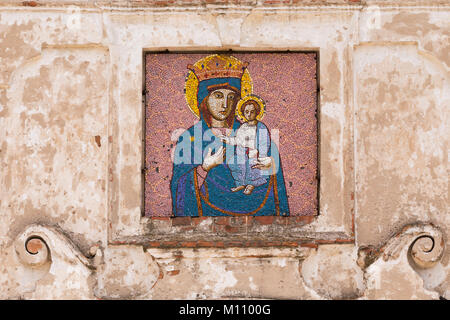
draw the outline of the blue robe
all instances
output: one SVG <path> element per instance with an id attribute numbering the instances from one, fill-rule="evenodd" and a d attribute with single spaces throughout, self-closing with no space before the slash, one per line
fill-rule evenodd
<path id="1" fill-rule="evenodd" d="M 207 124 L 203 119 L 188 129 L 179 137 L 175 151 L 172 180 L 171 181 L 172 207 L 174 216 L 269 216 L 276 215 L 289 216 L 289 210 L 285 184 L 282 167 L 277 147 L 274 143 L 267 152 L 267 156 L 272 157 L 278 170 L 267 177 L 267 182 L 256 187 L 250 195 L 239 192 L 232 192 L 231 189 L 235 184 L 230 167 L 236 160 L 236 146 L 226 145 L 219 139 L 212 135 Z M 221 164 L 211 169 L 208 173 L 202 186 L 197 185 L 197 173 L 196 168 L 203 163 L 203 159 L 210 148 L 214 151 L 221 147 L 226 147 L 226 160 Z M 234 136 L 239 126 L 239 122 L 235 120 L 233 126 L 233 133 L 229 136 Z"/>

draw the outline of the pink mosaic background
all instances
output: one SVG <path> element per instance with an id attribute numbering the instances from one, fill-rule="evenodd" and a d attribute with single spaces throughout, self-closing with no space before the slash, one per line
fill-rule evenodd
<path id="1" fill-rule="evenodd" d="M 232 55 L 240 60 L 250 62 L 248 67 L 253 83 L 253 93 L 264 99 L 266 103 L 266 113 L 262 121 L 271 130 L 279 129 L 279 146 L 291 216 L 316 215 L 318 203 L 317 198 L 318 187 L 317 176 L 317 110 L 316 53 L 235 53 Z M 198 121 L 187 106 L 184 93 L 185 78 L 188 73 L 187 66 L 210 54 L 207 53 L 197 54 L 181 53 L 149 53 L 146 57 L 146 137 L 145 212 L 145 216 L 170 216 L 172 211 L 170 184 L 172 173 L 171 157 L 178 135 Z"/>

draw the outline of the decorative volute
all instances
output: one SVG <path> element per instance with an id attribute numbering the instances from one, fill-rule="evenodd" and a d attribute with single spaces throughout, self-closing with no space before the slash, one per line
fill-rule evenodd
<path id="1" fill-rule="evenodd" d="M 52 259 L 59 258 L 75 263 L 80 263 L 82 264 L 90 269 L 95 269 L 93 262 L 82 254 L 78 248 L 73 244 L 71 240 L 66 237 L 54 227 L 35 224 L 32 224 L 25 229 L 15 240 L 14 245 L 16 253 L 20 261 L 25 265 L 36 267 L 52 261 Z"/>

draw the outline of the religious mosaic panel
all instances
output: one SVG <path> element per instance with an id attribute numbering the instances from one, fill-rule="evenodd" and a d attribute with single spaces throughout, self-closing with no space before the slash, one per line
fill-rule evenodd
<path id="1" fill-rule="evenodd" d="M 145 154 L 145 215 L 150 217 L 173 216 L 293 216 L 316 215 L 318 210 L 318 149 L 317 52 L 189 53 L 146 53 Z"/>

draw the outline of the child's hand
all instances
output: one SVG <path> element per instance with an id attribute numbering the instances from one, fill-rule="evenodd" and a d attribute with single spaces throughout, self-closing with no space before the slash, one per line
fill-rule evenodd
<path id="1" fill-rule="evenodd" d="M 223 135 L 219 135 L 221 136 L 218 136 L 222 141 L 228 144 L 229 144 L 230 140 L 229 138 Z"/>

